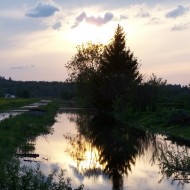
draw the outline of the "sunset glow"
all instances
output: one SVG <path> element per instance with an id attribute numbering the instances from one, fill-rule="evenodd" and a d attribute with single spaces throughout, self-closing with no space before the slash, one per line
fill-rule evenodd
<path id="1" fill-rule="evenodd" d="M 74 44 L 78 45 L 86 42 L 91 41 L 94 43 L 107 43 L 110 39 L 112 37 L 114 28 L 110 27 L 112 26 L 99 27 L 87 24 L 88 23 L 81 23 L 81 25 L 76 28 L 73 29 L 67 34 L 70 41 Z"/>
<path id="2" fill-rule="evenodd" d="M 171 0 L 165 2 L 157 0 L 144 2 L 140 1 L 117 1 L 117 3 L 108 1 L 102 2 L 92 1 L 84 3 L 77 1 L 77 3 L 73 1 L 64 2 L 57 0 L 43 1 L 39 0 L 27 1 L 21 0 L 16 3 L 8 0 L 1 2 L 0 11 L 1 23 L 0 21 L 1 39 L 0 52 L 1 64 L 0 75 L 6 78 L 11 77 L 15 80 L 33 80 L 64 81 L 67 77 L 67 72 L 65 65 L 76 52 L 75 46 L 90 41 L 96 43 L 98 42 L 107 44 L 113 36 L 117 24 L 119 24 L 124 28 L 127 38 L 127 45 L 134 53 L 136 57 L 140 60 L 141 68 L 141 72 L 146 75 L 153 73 L 168 80 L 168 83 L 189 84 L 188 74 L 190 71 L 190 66 L 189 62 L 190 58 L 190 45 L 187 40 L 190 36 L 190 2 L 186 0 L 181 1 Z"/>

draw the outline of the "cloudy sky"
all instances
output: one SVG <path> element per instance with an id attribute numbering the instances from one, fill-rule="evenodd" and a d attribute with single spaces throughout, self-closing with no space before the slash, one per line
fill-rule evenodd
<path id="1" fill-rule="evenodd" d="M 146 77 L 153 73 L 160 77 L 167 79 L 168 83 L 185 85 L 190 83 L 190 0 L 146 0 L 142 1 L 138 0 L 67 0 L 0 0 L 0 75 L 6 78 L 10 77 L 14 80 L 22 80 L 26 81 L 31 80 L 64 81 L 67 77 L 67 72 L 64 66 L 76 52 L 76 45 L 89 41 L 107 43 L 113 35 L 115 29 L 118 23 L 123 26 L 127 35 L 127 45 L 138 59 L 141 65 L 140 70 Z"/>

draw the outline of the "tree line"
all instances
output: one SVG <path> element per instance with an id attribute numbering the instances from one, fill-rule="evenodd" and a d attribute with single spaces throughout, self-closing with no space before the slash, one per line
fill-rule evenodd
<path id="1" fill-rule="evenodd" d="M 3 78 L 5 77 L 0 77 L 0 97 L 5 97 L 5 94 L 9 94 L 14 95 L 18 98 L 62 98 L 66 100 L 69 100 L 73 98 L 75 93 L 75 84 L 63 82 L 55 82 L 35 81 L 16 81 L 8 79 Z"/>

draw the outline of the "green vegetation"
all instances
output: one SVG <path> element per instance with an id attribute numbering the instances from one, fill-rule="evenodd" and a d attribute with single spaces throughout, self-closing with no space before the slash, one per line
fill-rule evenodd
<path id="1" fill-rule="evenodd" d="M 68 178 L 66 179 L 64 175 L 64 171 L 62 169 L 60 172 L 56 170 L 54 170 L 47 176 L 41 172 L 39 164 L 36 169 L 25 166 L 20 166 L 18 159 L 14 159 L 6 165 L 6 168 L 3 174 L 4 174 L 0 180 L 0 190 L 6 190 L 4 189 L 10 190 L 14 189 L 15 190 L 72 190 L 71 184 L 71 180 Z M 82 185 L 75 189 L 76 190 L 83 190 L 84 186 Z"/>
<path id="2" fill-rule="evenodd" d="M 0 112 L 2 111 L 6 111 L 8 110 L 17 108 L 28 104 L 33 103 L 37 101 L 37 99 L 16 99 L 6 98 L 8 99 L 4 98 L 0 98 Z"/>
<path id="3" fill-rule="evenodd" d="M 4 184 L 4 177 L 7 164 L 9 164 L 13 156 L 15 156 L 17 152 L 29 152 L 33 150 L 34 146 L 30 142 L 35 139 L 38 135 L 47 134 L 51 131 L 51 125 L 55 122 L 54 118 L 59 105 L 59 103 L 54 101 L 55 102 L 49 103 L 46 107 L 42 108 L 46 111 L 42 114 L 35 114 L 31 112 L 26 113 L 19 115 L 15 117 L 6 119 L 1 122 L 0 123 L 0 172 L 0 184 Z"/>
<path id="4" fill-rule="evenodd" d="M 184 140 L 190 141 L 190 108 L 186 107 L 187 108 L 178 108 L 178 105 L 173 105 L 170 107 L 164 107 L 158 104 L 157 106 L 157 110 L 156 111 L 136 112 L 128 112 L 128 111 L 120 113 L 116 112 L 114 114 L 117 119 L 136 128 L 140 128 L 146 131 L 148 130 L 150 132 L 163 134 L 170 135 L 170 136 Z"/>
<path id="5" fill-rule="evenodd" d="M 39 164 L 37 168 L 32 168 L 25 166 L 21 166 L 17 154 L 23 154 L 32 153 L 34 150 L 34 144 L 36 137 L 40 135 L 45 135 L 51 133 L 52 128 L 51 127 L 55 121 L 55 115 L 58 109 L 62 102 L 59 100 L 55 100 L 47 104 L 47 106 L 40 107 L 38 111 L 32 111 L 10 118 L 3 120 L 0 124 L 0 185 L 0 189 L 4 190 L 5 189 L 13 189 L 18 190 L 22 189 L 31 190 L 41 189 L 46 190 L 55 190 L 59 189 L 72 190 L 71 183 L 71 179 L 64 179 L 64 173 L 61 169 L 61 171 L 54 170 L 47 176 L 41 172 Z M 15 100 L 10 99 L 6 99 L 7 104 L 4 105 L 3 108 L 8 108 L 9 102 L 13 103 Z M 28 103 L 32 100 L 23 101 L 21 99 L 19 103 Z M 78 190 L 83 190 L 83 184 L 76 189 Z"/>
<path id="6" fill-rule="evenodd" d="M 172 183 L 174 183 L 177 181 L 179 187 L 180 184 L 183 188 L 186 183 L 189 184 L 190 180 L 190 157 L 188 149 L 184 147 L 180 149 L 175 149 L 177 148 L 173 146 L 175 145 L 167 145 L 166 143 L 164 144 L 159 146 L 158 151 L 159 152 L 158 157 L 159 166 L 162 177 L 160 180 L 160 183 L 163 179 L 167 178 L 168 179 L 172 179 Z"/>
<path id="7" fill-rule="evenodd" d="M 43 113 L 37 113 L 29 112 L 16 116 L 15 117 L 6 119 L 1 122 L 0 123 L 0 153 L 1 151 L 0 158 L 0 162 L 4 160 L 7 160 L 7 158 L 12 158 L 17 149 L 22 148 L 23 145 L 27 144 L 31 139 L 35 139 L 38 135 L 44 134 L 48 134 L 51 130 L 51 125 L 55 122 L 54 118 L 59 105 L 59 103 L 55 101 L 53 101 L 43 108 L 46 111 Z"/>

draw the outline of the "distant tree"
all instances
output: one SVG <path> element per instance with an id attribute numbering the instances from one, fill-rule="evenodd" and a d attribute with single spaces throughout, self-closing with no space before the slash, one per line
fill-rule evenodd
<path id="1" fill-rule="evenodd" d="M 30 94 L 29 90 L 26 89 L 22 91 L 22 97 L 25 98 L 30 98 Z"/>
<path id="2" fill-rule="evenodd" d="M 0 97 L 4 97 L 5 95 L 3 88 L 0 88 Z"/>
<path id="3" fill-rule="evenodd" d="M 72 100 L 73 96 L 73 94 L 67 90 L 66 92 L 66 90 L 62 90 L 60 95 L 61 99 L 66 100 Z"/>
<path id="4" fill-rule="evenodd" d="M 149 99 L 150 104 L 150 108 L 152 111 L 156 111 L 157 107 L 157 105 L 159 97 L 158 98 L 160 90 L 160 89 L 166 85 L 167 84 L 167 80 L 162 79 L 164 78 L 159 78 L 155 76 L 157 75 L 153 74 L 149 77 L 151 78 L 147 81 L 147 84 L 150 89 L 150 94 L 149 92 L 150 96 L 149 94 L 150 98 Z"/>
<path id="5" fill-rule="evenodd" d="M 0 80 L 6 80 L 5 77 L 0 76 Z"/>
<path id="6" fill-rule="evenodd" d="M 167 81 L 162 78 L 158 78 L 155 74 L 152 74 L 148 80 L 149 81 L 143 82 L 135 89 L 136 91 L 135 96 L 133 96 L 133 108 L 136 110 L 145 111 L 147 110 L 152 111 L 156 111 L 157 109 L 157 104 L 160 97 L 163 93 L 163 90 L 167 83 Z"/>
<path id="7" fill-rule="evenodd" d="M 30 94 L 29 90 L 25 89 L 18 89 L 17 94 L 16 92 L 17 97 L 22 98 L 30 98 Z"/>

